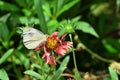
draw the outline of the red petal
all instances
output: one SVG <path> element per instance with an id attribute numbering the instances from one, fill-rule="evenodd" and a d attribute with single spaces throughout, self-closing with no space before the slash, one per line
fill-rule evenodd
<path id="1" fill-rule="evenodd" d="M 61 41 L 64 39 L 67 34 L 65 34 L 61 37 Z"/>
<path id="2" fill-rule="evenodd" d="M 55 33 L 52 33 L 51 37 L 57 38 L 58 36 L 58 32 L 53 32 Z"/>
<path id="3" fill-rule="evenodd" d="M 54 55 L 55 54 L 52 54 L 51 59 L 48 64 L 52 65 L 56 65 L 56 61 Z"/>
<path id="4" fill-rule="evenodd" d="M 45 59 L 45 60 L 47 64 L 50 60 L 50 53 L 48 51 L 47 53 L 43 53 L 45 54 L 41 57 Z"/>
<path id="5" fill-rule="evenodd" d="M 64 56 L 67 50 L 67 47 L 62 45 L 60 46 L 56 49 L 56 52 L 59 54 L 57 55 Z"/>

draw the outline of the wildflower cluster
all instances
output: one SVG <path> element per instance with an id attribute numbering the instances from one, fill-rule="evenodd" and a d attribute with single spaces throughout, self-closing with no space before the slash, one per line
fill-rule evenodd
<path id="1" fill-rule="evenodd" d="M 45 59 L 46 63 L 50 64 L 51 65 L 55 65 L 56 63 L 55 56 L 54 55 L 55 51 L 59 56 L 64 56 L 65 54 L 69 49 L 70 48 L 72 47 L 72 42 L 68 41 L 63 41 L 64 37 L 65 39 L 66 34 L 64 35 L 60 38 L 58 36 L 58 32 L 54 32 L 54 33 L 48 36 L 46 42 L 41 46 L 36 48 L 37 51 L 39 47 L 39 50 L 42 46 L 44 50 L 44 53 L 42 57 L 43 58 Z"/>

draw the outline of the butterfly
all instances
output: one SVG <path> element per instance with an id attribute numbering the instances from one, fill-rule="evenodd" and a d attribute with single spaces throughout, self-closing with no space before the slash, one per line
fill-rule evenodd
<path id="1" fill-rule="evenodd" d="M 34 28 L 30 27 L 25 27 L 21 30 L 23 30 L 22 37 L 23 35 L 23 42 L 26 48 L 29 49 L 33 49 L 37 48 L 40 44 L 45 43 L 45 42 L 47 38 L 47 36 L 40 31 Z"/>

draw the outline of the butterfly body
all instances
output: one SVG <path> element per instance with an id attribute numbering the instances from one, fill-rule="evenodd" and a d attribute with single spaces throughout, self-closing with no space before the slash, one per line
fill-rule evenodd
<path id="1" fill-rule="evenodd" d="M 23 42 L 26 48 L 31 49 L 35 49 L 36 48 L 41 44 L 45 42 L 47 38 L 45 34 L 44 34 L 40 31 L 34 28 L 29 27 L 25 27 L 24 29 L 23 27 Z"/>

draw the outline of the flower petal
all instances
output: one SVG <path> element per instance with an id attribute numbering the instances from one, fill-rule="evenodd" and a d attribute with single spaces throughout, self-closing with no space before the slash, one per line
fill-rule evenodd
<path id="1" fill-rule="evenodd" d="M 58 32 L 55 32 L 53 33 L 52 34 L 50 37 L 58 38 Z"/>
<path id="2" fill-rule="evenodd" d="M 43 56 L 41 57 L 45 59 L 45 60 L 47 64 L 50 60 L 50 53 L 47 51 L 45 45 L 44 48 L 44 52 L 45 52 Z"/>
<path id="3" fill-rule="evenodd" d="M 66 52 L 67 52 L 70 47 L 71 49 L 72 43 L 73 42 L 66 41 L 61 43 L 63 44 L 61 45 L 58 47 L 57 46 L 56 52 L 59 54 L 57 55 L 64 56 Z"/>
<path id="4" fill-rule="evenodd" d="M 56 52 L 59 54 L 57 55 L 64 56 L 67 50 L 67 47 L 62 45 L 60 46 L 56 49 Z"/>
<path id="5" fill-rule="evenodd" d="M 56 65 L 56 61 L 53 53 L 52 54 L 51 59 L 48 64 L 52 65 Z"/>
<path id="6" fill-rule="evenodd" d="M 45 60 L 47 64 L 50 60 L 50 53 L 48 51 L 47 53 L 43 53 L 45 54 L 41 57 L 45 59 Z"/>
<path id="7" fill-rule="evenodd" d="M 61 37 L 61 41 L 65 38 L 67 34 L 65 34 Z"/>

